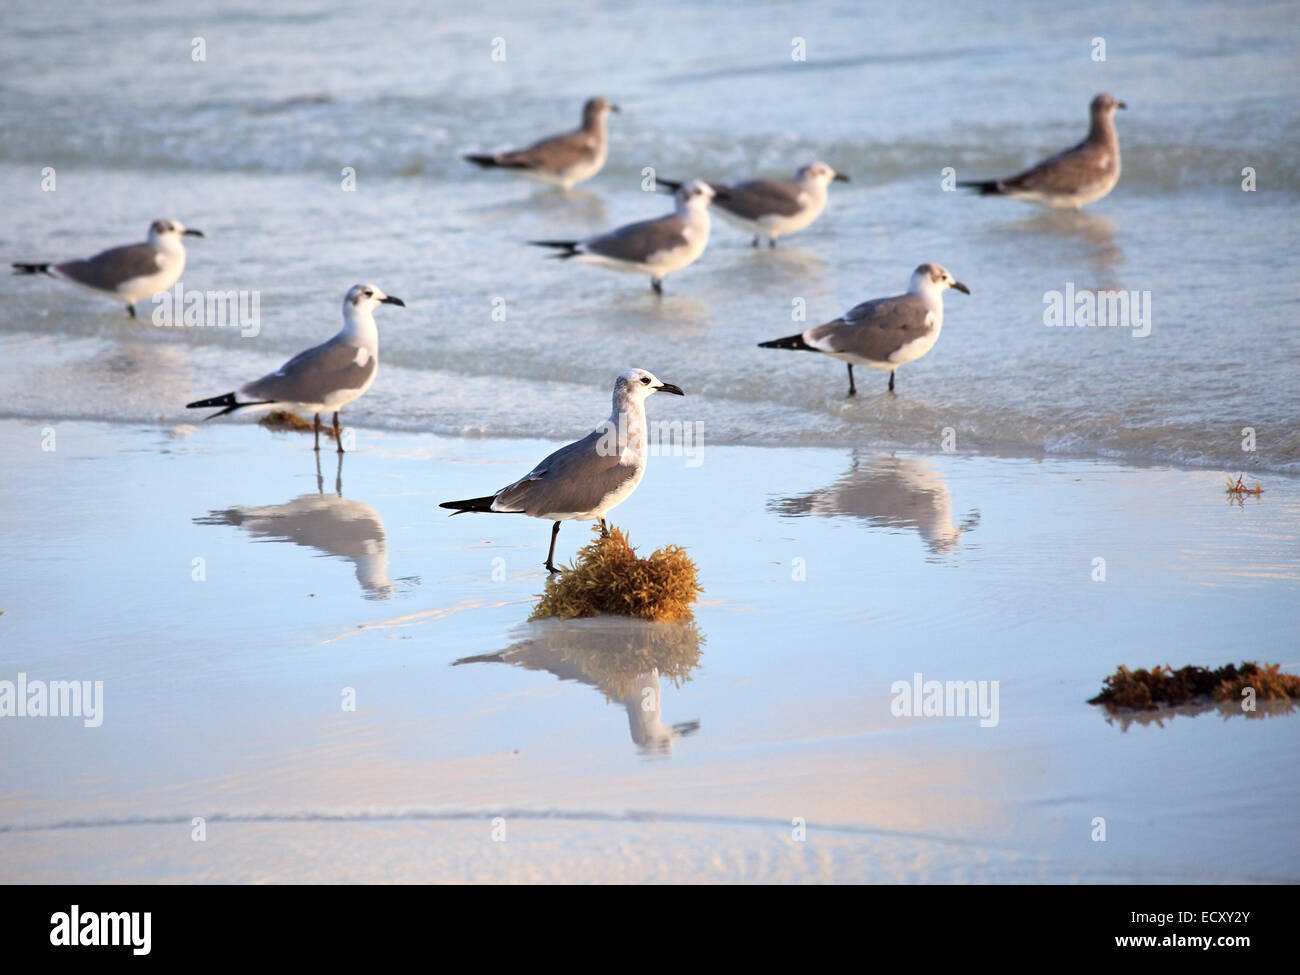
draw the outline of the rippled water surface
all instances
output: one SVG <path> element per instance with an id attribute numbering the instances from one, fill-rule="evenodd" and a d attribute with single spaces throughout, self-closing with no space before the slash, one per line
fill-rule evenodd
<path id="1" fill-rule="evenodd" d="M 1077 12 L 1050 5 L 961 4 L 951 8 L 813 7 L 588 4 L 585 13 L 385 2 L 333 10 L 317 5 L 47 4 L 30 11 L 1 36 L 0 248 L 6 259 L 64 259 L 140 238 L 154 216 L 171 215 L 208 232 L 191 246 L 185 287 L 260 291 L 261 332 L 246 338 L 229 329 L 165 329 L 127 321 L 118 307 L 49 281 L 0 277 L 0 347 L 13 369 L 0 386 L 0 415 L 178 421 L 188 400 L 225 391 L 335 331 L 344 290 L 369 279 L 409 303 L 381 314 L 383 372 L 372 391 L 350 411 L 354 423 L 403 429 L 564 438 L 590 427 L 592 394 L 633 363 L 687 388 L 686 409 L 712 442 L 935 449 L 950 426 L 958 449 L 1032 455 L 1054 453 L 1235 469 L 1300 471 L 1297 204 L 1300 194 L 1297 22 L 1289 5 L 1183 4 L 1159 14 L 1108 1 Z M 527 239 L 584 234 L 666 211 L 668 200 L 639 190 L 644 166 L 674 177 L 783 173 L 816 156 L 849 173 L 820 223 L 769 252 L 717 221 L 709 251 L 655 299 L 642 279 L 544 260 Z M 929 259 L 948 265 L 974 295 L 950 294 L 943 337 L 929 356 L 901 371 L 897 399 L 870 373 L 850 402 L 839 363 L 754 347 L 756 342 L 791 332 L 795 307 L 827 320 L 864 298 L 902 291 L 912 266 Z M 1103 89 L 1122 97 L 1123 179 L 1114 194 L 1076 215 L 941 190 L 944 166 L 965 177 L 1004 174 L 1082 137 L 1088 98 Z M 575 124 L 582 99 L 597 92 L 619 103 L 606 171 L 568 195 L 460 162 L 460 152 L 515 143 Z M 1044 293 L 1067 287 L 1150 292 L 1152 330 L 1045 328 Z M 1258 451 L 1242 453 L 1242 427 L 1256 430 Z M 41 191 L 42 168 L 55 167 L 56 191 Z M 1242 192 L 1243 167 L 1255 169 L 1258 191 Z M 340 189 L 344 166 L 356 170 L 355 192 Z M 1106 61 L 1092 60 L 1096 36 L 1106 41 Z M 493 38 L 504 39 L 505 61 L 492 60 Z M 801 37 L 808 60 L 790 57 Z M 207 60 L 191 59 L 199 37 Z"/>

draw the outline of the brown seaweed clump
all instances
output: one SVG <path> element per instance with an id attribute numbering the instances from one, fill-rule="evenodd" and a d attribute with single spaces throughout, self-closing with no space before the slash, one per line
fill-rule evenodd
<path id="1" fill-rule="evenodd" d="M 312 421 L 306 419 L 294 412 L 285 410 L 271 410 L 258 420 L 258 424 L 275 431 L 313 433 L 314 425 Z M 332 426 L 327 423 L 322 423 L 321 433 L 330 438 L 335 436 Z"/>
<path id="2" fill-rule="evenodd" d="M 1167 667 L 1132 670 L 1122 666 L 1105 680 L 1101 692 L 1087 703 L 1105 705 L 1109 709 L 1153 710 L 1163 706 L 1176 706 L 1204 699 L 1223 702 L 1240 700 L 1242 688 L 1251 687 L 1257 699 L 1265 701 L 1300 698 L 1300 676 L 1282 673 L 1279 664 L 1261 665 L 1255 662 L 1244 662 L 1239 666 L 1229 664 L 1213 670 L 1191 665 L 1177 670 Z"/>
<path id="3" fill-rule="evenodd" d="M 611 526 L 608 536 L 599 536 L 577 552 L 575 559 L 559 576 L 550 578 L 540 601 L 530 616 L 532 620 L 553 617 L 564 619 L 610 614 L 662 622 L 673 622 L 691 617 L 693 603 L 702 589 L 698 581 L 697 567 L 680 546 L 670 545 L 656 550 L 647 558 L 638 557 L 621 529 Z"/>

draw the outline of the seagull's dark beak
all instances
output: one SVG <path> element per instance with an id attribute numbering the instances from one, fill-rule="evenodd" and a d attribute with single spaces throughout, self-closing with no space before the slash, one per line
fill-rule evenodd
<path id="1" fill-rule="evenodd" d="M 714 199 L 721 200 L 731 200 L 731 194 L 725 189 L 711 185 L 710 185 L 714 192 Z"/>
<path id="2" fill-rule="evenodd" d="M 383 303 L 392 304 L 401 307 L 406 307 L 404 301 L 399 298 L 392 296 L 387 296 L 380 300 Z"/>
<path id="3" fill-rule="evenodd" d="M 611 104 L 609 107 L 609 111 L 616 113 L 621 113 L 621 106 Z"/>
<path id="4" fill-rule="evenodd" d="M 205 236 L 203 232 L 197 229 L 192 228 L 188 228 L 184 230 L 183 235 L 195 236 L 199 237 L 203 237 Z"/>
<path id="5" fill-rule="evenodd" d="M 655 179 L 658 186 L 663 187 L 673 192 L 680 188 L 683 182 L 669 180 L 656 176 Z"/>
<path id="6" fill-rule="evenodd" d="M 971 293 L 967 286 L 960 282 L 955 282 L 950 286 L 954 289 L 962 292 L 968 295 Z"/>
<path id="7" fill-rule="evenodd" d="M 682 389 L 674 384 L 667 383 L 663 383 L 655 387 L 655 390 L 675 394 L 681 396 L 685 395 Z"/>
<path id="8" fill-rule="evenodd" d="M 836 172 L 833 177 L 833 181 L 849 182 L 850 180 L 849 176 L 843 173 Z"/>
<path id="9" fill-rule="evenodd" d="M 1127 109 L 1126 103 L 1121 101 L 1116 103 L 1116 109 Z"/>

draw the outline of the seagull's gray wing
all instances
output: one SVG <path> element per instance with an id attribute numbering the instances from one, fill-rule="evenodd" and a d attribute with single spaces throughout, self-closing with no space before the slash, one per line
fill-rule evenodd
<path id="1" fill-rule="evenodd" d="M 630 224 L 605 234 L 585 240 L 581 245 L 582 252 L 591 253 L 618 260 L 640 263 L 648 262 L 657 254 L 686 247 L 689 243 L 684 234 L 685 220 L 675 213 L 664 217 Z"/>
<path id="2" fill-rule="evenodd" d="M 1116 161 L 1111 149 L 1103 143 L 1093 143 L 1086 141 L 1049 158 L 1029 169 L 1012 177 L 1000 181 L 1000 187 L 1004 190 L 1058 194 L 1070 194 L 1102 181 L 1114 173 Z"/>
<path id="3" fill-rule="evenodd" d="M 922 299 L 914 295 L 906 295 L 870 300 L 856 306 L 839 319 L 810 329 L 804 333 L 804 340 L 819 351 L 853 354 L 875 362 L 888 362 L 891 355 L 901 347 L 930 333 L 933 328 L 933 318 Z"/>
<path id="4" fill-rule="evenodd" d="M 597 508 L 605 497 L 623 487 L 638 474 L 635 467 L 620 464 L 613 431 L 604 424 L 582 439 L 559 449 L 543 460 L 528 475 L 498 492 L 493 507 L 494 511 L 519 512 L 538 517 L 549 515 L 586 512 Z M 602 440 L 612 449 L 602 449 Z"/>
<path id="5" fill-rule="evenodd" d="M 767 215 L 794 216 L 803 208 L 798 198 L 803 189 L 798 182 L 787 180 L 755 180 L 732 186 L 716 186 L 726 193 L 726 198 L 718 197 L 714 199 L 713 205 L 744 219 L 756 221 Z"/>
<path id="6" fill-rule="evenodd" d="M 330 393 L 340 390 L 360 389 L 375 374 L 377 359 L 364 349 L 333 338 L 328 342 L 300 353 L 279 369 L 242 387 L 242 393 L 261 399 L 292 403 L 319 403 Z"/>
<path id="7" fill-rule="evenodd" d="M 160 268 L 157 258 L 160 251 L 147 242 L 108 249 L 90 258 L 57 264 L 54 269 L 59 275 L 88 287 L 106 291 L 115 290 L 121 283 L 136 278 L 156 274 Z"/>
<path id="8" fill-rule="evenodd" d="M 597 151 L 596 136 L 584 130 L 579 130 L 542 139 L 526 148 L 499 153 L 495 157 L 500 165 L 555 172 L 564 171 L 571 167 L 591 160 Z"/>

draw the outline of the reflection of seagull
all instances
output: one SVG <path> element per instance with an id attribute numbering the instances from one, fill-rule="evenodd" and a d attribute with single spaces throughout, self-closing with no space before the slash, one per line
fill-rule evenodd
<path id="1" fill-rule="evenodd" d="M 467 154 L 463 158 L 484 168 L 505 168 L 567 189 L 596 175 L 605 164 L 608 140 L 606 124 L 608 113 L 621 111 L 600 96 L 588 100 L 584 105 L 582 126 L 577 130 L 543 139 L 526 148 L 487 154 Z"/>
<path id="2" fill-rule="evenodd" d="M 125 301 L 128 313 L 132 318 L 136 317 L 135 303 L 172 287 L 181 276 L 186 262 L 186 253 L 181 238 L 186 235 L 203 237 L 202 232 L 172 220 L 155 220 L 149 227 L 147 242 L 111 248 L 86 259 L 57 263 L 14 263 L 15 274 L 42 274 L 79 285 L 91 291 Z"/>
<path id="3" fill-rule="evenodd" d="M 1105 197 L 1119 181 L 1121 166 L 1119 143 L 1113 119 L 1115 110 L 1127 107 L 1109 94 L 1096 95 L 1090 105 L 1090 129 L 1084 140 L 1075 146 L 1051 157 L 1025 171 L 1006 179 L 958 182 L 958 186 L 974 189 L 981 195 L 1000 195 L 1054 207 L 1077 208 Z"/>
<path id="4" fill-rule="evenodd" d="M 307 494 L 281 505 L 253 507 L 234 507 L 194 519 L 197 525 L 230 525 L 242 528 L 256 539 L 291 543 L 316 549 L 326 555 L 354 562 L 357 580 L 369 599 L 389 598 L 395 589 L 387 574 L 387 549 L 385 528 L 378 512 L 366 503 L 333 495 Z"/>
<path id="5" fill-rule="evenodd" d="M 979 516 L 976 512 L 960 527 L 953 524 L 951 499 L 944 477 L 922 460 L 904 457 L 889 457 L 875 460 L 859 470 L 856 457 L 852 469 L 830 486 L 808 494 L 784 498 L 769 503 L 769 511 L 788 516 L 811 515 L 821 517 L 851 516 L 864 519 L 875 525 L 916 530 L 933 554 L 953 548 L 964 532 L 978 524 Z"/>
<path id="6" fill-rule="evenodd" d="M 526 638 L 497 653 L 458 659 L 452 665 L 488 662 L 507 663 L 529 670 L 546 670 L 560 679 L 580 682 L 601 690 L 608 699 L 618 700 L 626 709 L 632 741 L 645 753 L 668 754 L 674 739 L 694 733 L 699 727 L 699 720 L 669 724 L 663 723 L 661 705 L 661 674 L 679 685 L 698 666 L 701 638 L 693 623 L 659 623 L 612 617 L 598 617 L 589 619 L 537 621 L 526 625 Z"/>
<path id="7" fill-rule="evenodd" d="M 723 219 L 753 236 L 752 245 L 758 248 L 761 238 L 767 237 L 770 247 L 775 247 L 778 236 L 792 234 L 809 226 L 820 216 L 827 203 L 827 188 L 832 181 L 848 182 L 849 176 L 837 172 L 824 162 L 815 161 L 800 168 L 793 179 L 758 179 L 732 185 L 713 182 L 709 183 L 718 194 L 712 205 Z M 682 184 L 659 178 L 659 183 L 675 190 Z"/>

